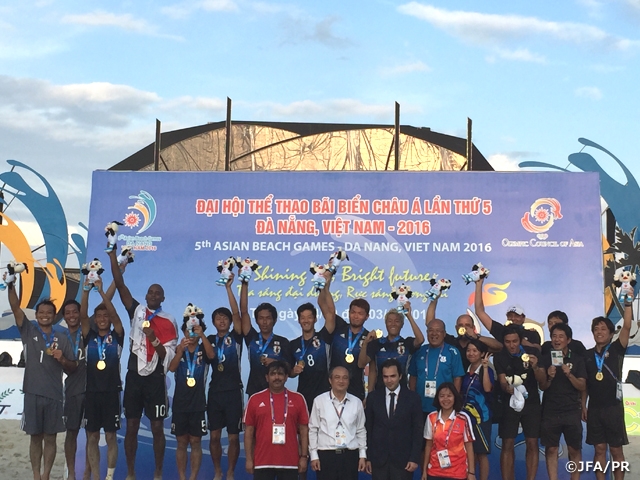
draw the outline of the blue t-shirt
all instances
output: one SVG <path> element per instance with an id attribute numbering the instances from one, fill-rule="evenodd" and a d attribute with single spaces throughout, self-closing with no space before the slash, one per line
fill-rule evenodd
<path id="1" fill-rule="evenodd" d="M 409 371 L 409 375 L 416 377 L 416 392 L 422 397 L 422 406 L 423 412 L 429 413 L 436 410 L 433 404 L 433 397 L 425 397 L 425 386 L 427 380 L 436 380 L 436 387 L 445 382 L 453 382 L 454 378 L 464 376 L 465 372 L 462 366 L 461 358 L 458 350 L 452 346 L 444 343 L 439 347 L 432 347 L 428 344 L 421 347 L 413 356 L 410 362 Z M 428 370 L 427 367 L 427 357 L 428 359 Z"/>
<path id="2" fill-rule="evenodd" d="M 367 346 L 367 356 L 375 361 L 377 373 L 375 389 L 384 388 L 384 384 L 382 374 L 381 367 L 384 362 L 389 359 L 397 359 L 400 363 L 402 367 L 402 373 L 406 381 L 407 377 L 407 370 L 409 361 L 411 357 L 417 349 L 414 345 L 415 337 L 404 338 L 399 336 L 392 342 L 386 337 L 371 341 Z M 404 385 L 408 384 L 405 380 Z"/>
<path id="3" fill-rule="evenodd" d="M 493 390 L 490 392 L 485 392 L 483 385 L 484 371 L 482 365 L 474 375 L 467 372 L 463 378 L 461 388 L 461 393 L 463 397 L 463 404 L 471 404 L 477 411 L 480 416 L 479 422 L 484 422 L 489 421 L 492 417 L 492 410 L 491 408 L 493 396 Z M 493 370 L 487 366 L 490 381 L 493 386 L 495 383 L 495 376 Z"/>
<path id="4" fill-rule="evenodd" d="M 205 391 L 205 387 L 208 370 L 208 365 L 206 354 L 203 344 L 199 343 L 193 353 L 185 348 L 178 367 L 175 372 L 175 387 L 172 408 L 173 412 L 196 412 L 205 411 L 206 407 Z M 191 387 L 186 383 L 190 377 L 195 379 L 196 383 Z M 193 363 L 193 371 L 190 370 L 189 362 Z"/>
<path id="5" fill-rule="evenodd" d="M 211 379 L 209 387 L 209 394 L 234 390 L 238 390 L 243 388 L 241 377 L 241 356 L 243 348 L 243 335 L 231 330 L 226 336 L 210 335 L 207 337 L 216 352 L 215 358 L 209 362 L 212 370 Z M 218 369 L 221 364 L 222 370 Z M 219 354 L 222 349 L 222 356 Z"/>
<path id="6" fill-rule="evenodd" d="M 295 363 L 290 348 L 290 343 L 286 338 L 274 334 L 269 343 L 264 346 L 265 340 L 260 333 L 252 327 L 249 333 L 245 338 L 245 342 L 248 348 L 250 371 L 247 383 L 247 394 L 250 396 L 269 387 L 266 379 L 267 367 L 261 363 L 261 357 L 265 355 L 270 358 L 287 362 L 291 366 Z"/>

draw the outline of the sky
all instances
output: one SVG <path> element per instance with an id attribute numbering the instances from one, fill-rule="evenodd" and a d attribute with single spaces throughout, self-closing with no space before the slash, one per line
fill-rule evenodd
<path id="1" fill-rule="evenodd" d="M 161 119 L 163 132 L 225 119 L 226 96 L 232 98 L 234 120 L 314 122 L 393 123 L 395 100 L 401 104 L 401 123 L 465 137 L 467 116 L 473 120 L 473 142 L 497 170 L 515 170 L 519 161 L 535 160 L 567 167 L 567 156 L 581 149 L 577 139 L 583 136 L 613 151 L 640 179 L 640 164 L 634 139 L 638 135 L 640 104 L 637 82 L 640 77 L 640 0 L 582 0 L 522 2 L 492 1 L 384 1 L 260 2 L 240 0 L 163 1 L 0 1 L 0 171 L 8 171 L 7 158 L 24 162 L 46 177 L 62 200 L 72 231 L 88 219 L 92 170 L 108 168 L 155 140 L 155 118 Z M 28 213 L 15 204 L 10 212 L 35 245 L 38 241 Z M 615 178 L 624 178 L 608 158 L 599 158 Z"/>

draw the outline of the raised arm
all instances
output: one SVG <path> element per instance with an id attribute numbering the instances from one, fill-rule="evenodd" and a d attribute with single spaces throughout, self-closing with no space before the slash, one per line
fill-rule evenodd
<path id="1" fill-rule="evenodd" d="M 409 322 L 411 326 L 414 337 L 414 346 L 416 349 L 423 344 L 425 339 L 423 334 L 420 328 L 416 323 L 412 315 L 412 310 L 410 302 L 407 302 L 404 307 L 406 311 L 405 315 Z"/>
<path id="2" fill-rule="evenodd" d="M 187 348 L 188 340 L 187 338 L 183 338 L 183 340 L 177 345 L 176 349 L 176 353 L 174 357 L 169 364 L 168 369 L 171 372 L 176 372 L 180 364 L 185 348 Z"/>
<path id="3" fill-rule="evenodd" d="M 319 292 L 318 299 L 318 305 L 325 319 L 325 327 L 328 333 L 332 335 L 335 328 L 335 320 L 336 310 L 334 301 L 330 291 L 330 286 L 332 282 L 333 276 L 330 271 L 325 271 L 324 275 L 326 282 L 325 287 Z"/>
<path id="4" fill-rule="evenodd" d="M 90 327 L 90 318 L 88 314 L 88 305 L 89 291 L 83 289 L 81 298 L 80 307 L 80 315 L 81 331 L 83 336 L 89 335 Z"/>
<path id="5" fill-rule="evenodd" d="M 232 313 L 232 317 L 233 329 L 237 334 L 243 334 L 243 326 L 237 301 L 233 292 L 232 286 L 235 275 L 232 271 L 229 276 L 228 280 L 225 286 L 227 292 L 230 309 Z"/>
<path id="6" fill-rule="evenodd" d="M 365 338 L 359 353 L 358 360 L 358 368 L 365 368 L 368 363 L 372 360 L 367 353 L 367 349 L 369 344 L 377 339 L 376 332 L 375 330 L 371 330 Z"/>
<path id="7" fill-rule="evenodd" d="M 122 322 L 111 300 L 108 296 L 103 290 L 103 284 L 101 280 L 94 282 L 94 284 L 98 287 L 98 291 L 101 297 L 103 302 L 106 306 L 109 317 L 114 330 L 121 338 L 124 336 L 124 331 Z"/>
<path id="8" fill-rule="evenodd" d="M 124 281 L 124 278 L 120 270 L 120 266 L 118 265 L 116 253 L 117 245 L 115 245 L 112 251 L 108 253 L 110 260 L 111 271 L 113 278 L 113 282 L 119 294 L 121 300 L 125 308 L 129 310 L 133 304 L 133 298 L 129 290 Z"/>
<path id="9" fill-rule="evenodd" d="M 491 331 L 491 327 L 494 320 L 486 313 L 482 294 L 483 292 L 483 287 L 484 279 L 480 278 L 475 284 L 475 298 L 474 300 L 475 312 L 478 318 L 488 331 Z"/>
<path id="10" fill-rule="evenodd" d="M 438 295 L 435 299 L 430 302 L 428 307 L 427 309 L 425 321 L 426 326 L 428 326 L 431 321 L 436 318 L 436 312 L 437 304 L 439 297 L 440 293 L 438 293 Z"/>
<path id="11" fill-rule="evenodd" d="M 633 315 L 632 303 L 626 303 L 625 301 L 624 307 L 623 320 L 623 324 L 619 334 L 618 339 L 623 347 L 627 348 L 629 341 L 631 326 Z"/>
<path id="12" fill-rule="evenodd" d="M 20 330 L 25 319 L 25 315 L 20 306 L 20 301 L 17 295 L 16 287 L 15 286 L 15 282 L 11 282 L 13 283 L 8 284 L 8 298 L 11 310 L 15 318 L 15 323 Z"/>
<path id="13" fill-rule="evenodd" d="M 242 334 L 247 336 L 251 330 L 251 318 L 249 314 L 248 301 L 248 284 L 244 282 L 241 282 L 240 301 L 240 310 L 241 320 Z M 234 323 L 234 329 L 235 327 L 235 321 Z"/>

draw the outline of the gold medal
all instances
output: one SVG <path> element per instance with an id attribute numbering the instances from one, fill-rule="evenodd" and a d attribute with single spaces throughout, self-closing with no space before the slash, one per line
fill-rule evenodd
<path id="1" fill-rule="evenodd" d="M 53 351 L 54 350 L 50 347 L 47 347 L 45 351 L 46 354 L 50 356 L 52 355 Z"/>
<path id="2" fill-rule="evenodd" d="M 150 322 L 146 320 L 142 323 L 142 328 L 146 328 L 150 327 Z"/>
<path id="3" fill-rule="evenodd" d="M 522 361 L 525 362 L 529 362 L 530 358 L 529 354 L 525 353 L 524 352 L 521 356 Z"/>
<path id="4" fill-rule="evenodd" d="M 602 381 L 604 377 L 603 373 L 600 371 L 598 371 L 595 377 L 597 381 Z"/>
<path id="5" fill-rule="evenodd" d="M 99 360 L 97 363 L 97 369 L 100 370 L 104 370 L 106 367 L 106 362 L 103 360 Z"/>
<path id="6" fill-rule="evenodd" d="M 354 359 L 354 358 L 353 354 L 349 353 L 345 356 L 346 363 L 353 363 Z"/>
<path id="7" fill-rule="evenodd" d="M 196 379 L 191 377 L 187 379 L 187 385 L 190 387 L 194 387 L 196 384 Z"/>
<path id="8" fill-rule="evenodd" d="M 376 338 L 380 339 L 381 337 L 382 339 L 383 334 L 382 330 L 378 329 L 375 330 Z"/>
<path id="9" fill-rule="evenodd" d="M 218 363 L 217 370 L 220 372 L 224 371 L 224 365 L 220 363 L 219 365 Z"/>
<path id="10" fill-rule="evenodd" d="M 297 364 L 299 366 L 304 367 L 305 365 L 304 359 L 303 361 L 302 359 L 298 361 Z"/>
<path id="11" fill-rule="evenodd" d="M 464 336 L 466 333 L 466 328 L 464 327 L 460 327 L 459 329 L 458 327 L 458 332 L 459 336 Z"/>

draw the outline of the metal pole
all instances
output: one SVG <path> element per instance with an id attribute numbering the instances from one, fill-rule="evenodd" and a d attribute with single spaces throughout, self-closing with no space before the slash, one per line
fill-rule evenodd
<path id="1" fill-rule="evenodd" d="M 395 163 L 394 170 L 398 171 L 400 168 L 400 106 L 398 102 L 395 102 L 395 120 L 394 143 Z"/>
<path id="2" fill-rule="evenodd" d="M 231 146 L 232 126 L 231 119 L 232 101 L 228 96 L 227 99 L 226 127 L 225 157 L 225 171 L 230 171 L 231 150 Z"/>
<path id="3" fill-rule="evenodd" d="M 472 151 L 473 147 L 472 138 L 472 120 L 469 118 L 467 118 L 467 170 L 469 171 L 473 170 L 472 163 Z"/>
<path id="4" fill-rule="evenodd" d="M 161 146 L 161 124 L 160 120 L 156 119 L 156 132 L 154 148 L 154 171 L 158 171 L 159 169 L 160 152 Z"/>

